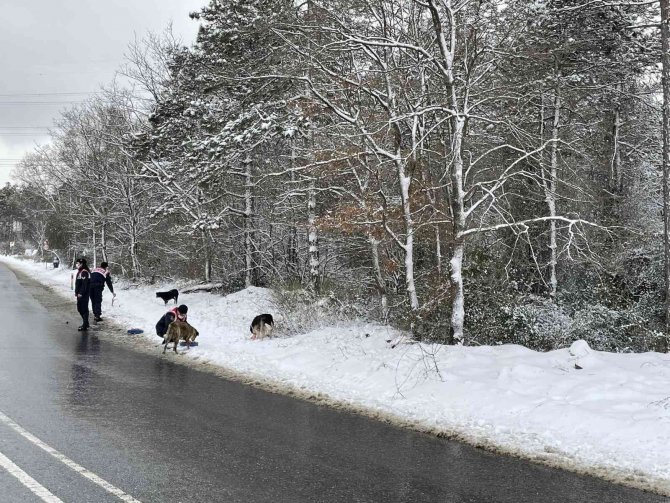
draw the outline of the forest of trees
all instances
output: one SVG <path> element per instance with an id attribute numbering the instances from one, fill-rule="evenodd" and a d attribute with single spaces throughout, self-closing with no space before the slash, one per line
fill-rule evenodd
<path id="1" fill-rule="evenodd" d="M 0 189 L 0 248 L 14 239 L 12 222 L 22 222 L 23 239 L 39 248 L 46 241 L 66 264 L 83 254 L 92 262 L 109 261 L 114 272 L 138 281 L 195 280 L 217 284 L 223 293 L 254 285 L 331 300 L 346 311 L 409 329 L 417 339 L 473 345 L 515 343 L 546 351 L 582 337 L 594 348 L 617 351 L 667 351 L 669 340 L 666 317 L 667 234 L 664 225 L 668 172 L 668 117 L 664 123 L 663 73 L 670 70 L 658 2 L 559 0 L 228 0 L 214 0 L 191 16 L 201 24 L 196 43 L 184 47 L 168 31 L 131 44 L 119 78 L 86 103 L 71 108 L 53 125 L 51 142 L 25 157 L 13 174 L 18 183 Z"/>

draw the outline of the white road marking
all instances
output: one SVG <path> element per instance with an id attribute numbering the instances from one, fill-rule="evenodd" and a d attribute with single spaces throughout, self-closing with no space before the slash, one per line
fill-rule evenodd
<path id="1" fill-rule="evenodd" d="M 47 489 L 31 477 L 8 458 L 0 452 L 0 466 L 9 472 L 9 474 L 17 478 L 20 482 L 41 499 L 45 502 L 50 503 L 64 503 L 59 498 L 54 495 Z"/>
<path id="2" fill-rule="evenodd" d="M 110 493 L 118 497 L 120 500 L 131 503 L 142 503 L 127 494 L 82 466 L 73 461 L 55 449 L 46 444 L 16 423 L 0 411 L 0 420 L 22 436 L 54 457 L 81 475 L 103 488 Z"/>

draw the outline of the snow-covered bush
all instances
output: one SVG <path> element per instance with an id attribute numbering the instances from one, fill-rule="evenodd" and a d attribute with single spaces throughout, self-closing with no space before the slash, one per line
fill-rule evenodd
<path id="1" fill-rule="evenodd" d="M 406 322 L 400 325 L 403 328 L 412 331 L 413 336 L 416 340 L 433 342 L 445 344 L 452 343 L 451 336 L 451 306 L 449 297 L 439 297 L 423 305 L 417 314 L 407 313 Z"/>
<path id="2" fill-rule="evenodd" d="M 504 308 L 505 313 L 509 315 L 508 321 L 509 325 L 504 332 L 509 334 L 506 341 L 499 341 L 520 344 L 536 350 L 551 350 L 566 344 L 571 325 L 571 320 L 564 310 L 549 299 L 537 296 L 530 296 L 524 304 L 517 305 Z"/>
<path id="3" fill-rule="evenodd" d="M 571 320 L 563 308 L 550 301 L 550 299 L 534 295 L 513 295 L 509 293 L 491 297 L 490 302 L 472 307 L 469 313 L 468 335 L 475 344 L 519 344 L 537 350 L 549 350 L 564 346 L 570 336 Z"/>
<path id="4" fill-rule="evenodd" d="M 666 335 L 647 319 L 643 318 L 634 310 L 618 310 L 609 308 L 600 304 L 596 304 L 576 312 L 573 318 L 570 333 L 570 340 L 584 339 L 592 349 L 617 352 L 641 352 L 653 350 L 662 351 L 667 350 L 668 339 Z"/>
<path id="5" fill-rule="evenodd" d="M 290 334 L 305 333 L 329 325 L 335 325 L 348 320 L 364 318 L 364 312 L 357 304 L 354 299 L 344 299 L 333 292 L 317 295 L 303 288 L 274 288 L 274 297 L 278 310 L 283 313 L 283 323 Z"/>

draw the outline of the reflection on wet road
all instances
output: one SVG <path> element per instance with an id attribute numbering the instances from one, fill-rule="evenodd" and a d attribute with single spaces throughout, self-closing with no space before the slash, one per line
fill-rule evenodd
<path id="1" fill-rule="evenodd" d="M 22 285 L 8 268 L 0 264 L 0 304 L 5 307 L 0 350 L 0 412 L 18 427 L 122 493 L 114 492 L 50 454 L 6 421 L 0 421 L 0 453 L 62 502 L 119 501 L 121 493 L 143 502 L 401 502 L 631 502 L 642 503 L 668 501 L 659 496 L 477 450 L 468 446 L 402 430 L 355 416 L 267 392 L 174 363 L 174 355 L 147 355 L 109 342 L 102 333 L 77 334 L 74 301 L 37 295 L 32 284 Z M 0 464 L 0 485 L 3 502 L 44 501 Z M 38 304 L 31 292 L 49 308 Z"/>

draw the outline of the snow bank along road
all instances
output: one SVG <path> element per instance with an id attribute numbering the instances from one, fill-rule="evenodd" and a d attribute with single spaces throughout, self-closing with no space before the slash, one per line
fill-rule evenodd
<path id="1" fill-rule="evenodd" d="M 516 346 L 497 348 L 423 348 L 410 344 L 391 350 L 386 343 L 390 329 L 366 324 L 324 328 L 307 334 L 259 342 L 249 341 L 248 324 L 251 314 L 266 311 L 267 289 L 250 289 L 224 297 L 201 294 L 185 296 L 201 334 L 200 346 L 166 358 L 171 363 L 176 361 L 224 373 L 220 366 L 230 368 L 258 384 L 323 402 L 344 404 L 348 408 L 434 433 L 452 435 L 489 447 L 503 446 L 502 451 L 534 456 L 544 462 L 581 468 L 591 459 L 604 477 L 632 476 L 624 482 L 643 487 L 649 471 L 663 474 L 669 467 L 660 461 L 667 456 L 667 442 L 656 445 L 654 441 L 665 437 L 664 408 L 651 405 L 650 394 L 664 378 L 665 355 L 609 355 L 592 352 L 578 344 L 572 349 L 544 354 Z M 150 289 L 118 289 L 122 310 L 106 305 L 105 312 L 129 326 L 138 324 L 150 333 L 144 338 L 130 338 L 122 330 L 107 339 L 151 353 L 152 360 L 157 360 L 158 340 L 150 331 L 158 316 L 165 311 L 161 301 L 156 306 Z M 66 272 L 33 267 L 27 271 L 59 289 L 64 296 L 49 294 L 47 302 L 60 302 L 58 310 L 76 320 Z M 573 370 L 576 359 L 587 372 Z M 433 352 L 422 359 L 417 350 Z M 636 441 L 643 447 L 633 450 Z M 626 430 L 616 425 L 627 424 Z"/>

